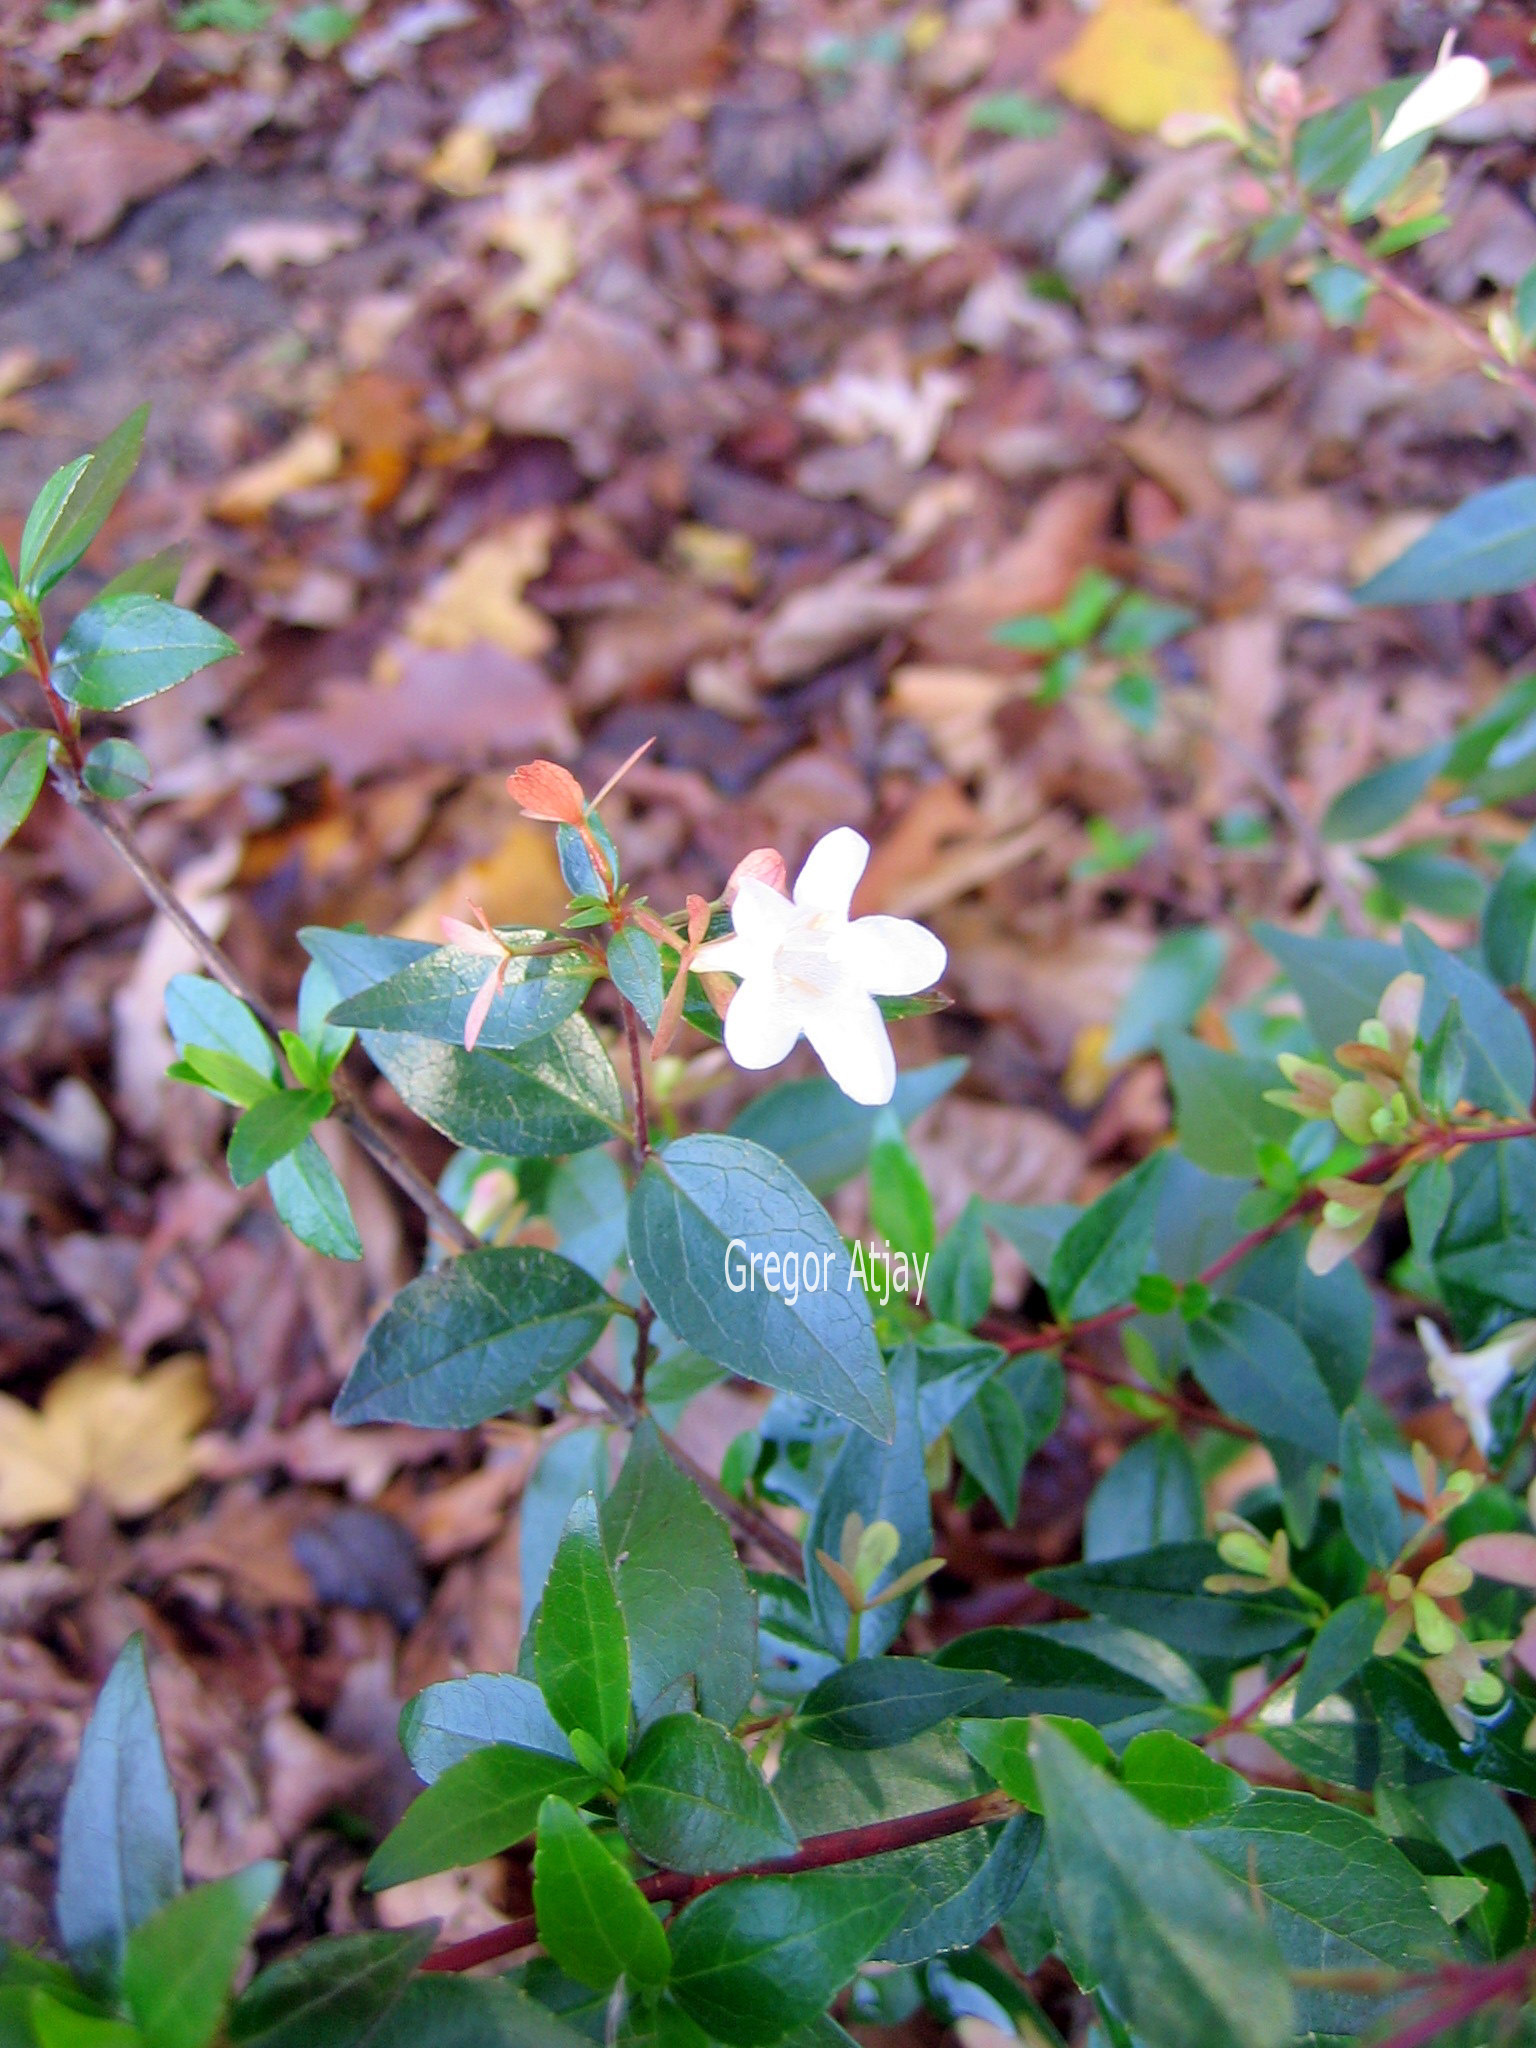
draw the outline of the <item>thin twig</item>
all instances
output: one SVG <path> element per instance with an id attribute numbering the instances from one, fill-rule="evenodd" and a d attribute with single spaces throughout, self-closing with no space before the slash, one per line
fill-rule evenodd
<path id="1" fill-rule="evenodd" d="M 1214 1728 L 1198 1738 L 1201 1744 L 1208 1744 L 1243 1731 L 1263 1710 L 1301 1671 L 1306 1661 L 1306 1652 L 1292 1660 L 1243 1707 L 1233 1712 Z"/>
<path id="2" fill-rule="evenodd" d="M 639 1890 L 652 1902 L 682 1904 L 726 1882 L 743 1879 L 795 1875 L 842 1865 L 904 1848 L 940 1840 L 969 1829 L 1006 1820 L 1021 1809 L 1003 1792 L 992 1790 L 951 1805 L 808 1838 L 794 1855 L 752 1865 L 737 1871 L 699 1876 L 665 1870 L 640 1880 Z M 530 1915 L 435 1952 L 420 1967 L 427 1972 L 459 1972 L 532 1946 L 538 1940 L 535 1918 Z"/>

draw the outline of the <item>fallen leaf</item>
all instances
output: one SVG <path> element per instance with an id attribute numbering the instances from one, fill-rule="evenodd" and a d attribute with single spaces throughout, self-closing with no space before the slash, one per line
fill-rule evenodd
<path id="1" fill-rule="evenodd" d="M 525 213 L 507 210 L 498 216 L 487 237 L 488 245 L 506 250 L 520 258 L 523 266 L 511 283 L 493 295 L 486 309 L 487 317 L 496 318 L 506 307 L 541 313 L 577 272 L 576 245 L 569 222 L 559 214 L 548 212 Z"/>
<path id="2" fill-rule="evenodd" d="M 271 220 L 249 221 L 232 230 L 221 243 L 213 266 L 217 272 L 239 265 L 260 279 L 269 279 L 286 266 L 313 267 L 344 251 L 357 247 L 363 239 L 363 226 L 355 220 Z"/>
<path id="3" fill-rule="evenodd" d="M 1063 95 L 1126 130 L 1152 133 L 1170 116 L 1182 114 L 1233 114 L 1240 80 L 1231 50 L 1190 12 L 1168 0 L 1104 0 L 1054 68 L 1054 82 Z"/>
<path id="4" fill-rule="evenodd" d="M 549 928 L 558 924 L 568 909 L 569 889 L 559 872 L 554 835 L 522 818 L 514 818 L 502 842 L 491 853 L 458 869 L 392 928 L 401 936 L 442 943 L 441 919 L 444 915 L 463 917 L 469 904 L 481 906 L 493 924 Z"/>
<path id="5" fill-rule="evenodd" d="M 11 194 L 34 232 L 57 227 L 69 242 L 91 242 L 104 236 L 129 206 L 187 177 L 202 158 L 199 149 L 166 133 L 135 112 L 49 110 L 39 114 L 34 135 L 23 156 L 21 170 L 11 183 Z"/>
<path id="6" fill-rule="evenodd" d="M 553 524 L 551 513 L 540 510 L 515 519 L 497 533 L 471 545 L 452 567 L 438 577 L 406 617 L 404 631 L 417 646 L 454 651 L 485 642 L 512 655 L 535 660 L 554 645 L 555 631 L 548 620 L 521 599 L 524 586 L 548 567 Z"/>
<path id="7" fill-rule="evenodd" d="M 272 454 L 236 472 L 215 493 L 208 508 L 216 517 L 239 523 L 260 518 L 282 499 L 332 479 L 341 468 L 342 446 L 339 436 L 330 428 L 312 425 L 303 429 Z"/>
<path id="8" fill-rule="evenodd" d="M 494 136 L 479 126 L 461 123 L 449 131 L 422 170 L 422 177 L 452 197 L 463 198 L 473 197 L 483 191 L 496 163 L 497 145 Z"/>
<path id="9" fill-rule="evenodd" d="M 884 583 L 880 563 L 865 561 L 852 566 L 820 585 L 793 594 L 764 622 L 756 649 L 759 671 L 771 682 L 785 682 L 808 674 L 856 647 L 910 621 L 931 602 L 927 591 Z"/>
<path id="10" fill-rule="evenodd" d="M 920 469 L 933 454 L 949 414 L 966 394 L 967 384 L 954 373 L 929 367 L 915 375 L 893 371 L 870 374 L 850 369 L 807 391 L 798 402 L 801 415 L 845 443 L 855 444 L 878 434 L 890 439 L 904 468 Z"/>
<path id="11" fill-rule="evenodd" d="M 138 1377 L 111 1358 L 76 1365 L 51 1384 L 36 1411 L 0 1393 L 0 1527 L 13 1528 L 70 1514 L 88 1494 L 95 1494 L 124 1519 L 146 1514 L 184 1488 L 197 1475 L 192 1439 L 213 1405 L 201 1358 L 181 1353 Z"/>

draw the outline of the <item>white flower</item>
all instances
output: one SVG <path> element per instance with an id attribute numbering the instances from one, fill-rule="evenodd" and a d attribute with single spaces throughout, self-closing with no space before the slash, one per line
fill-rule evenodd
<path id="1" fill-rule="evenodd" d="M 823 837 L 810 852 L 789 898 L 749 874 L 740 883 L 732 908 L 734 936 L 707 943 L 694 958 L 697 972 L 726 971 L 741 978 L 725 1014 L 726 1050 L 739 1066 L 757 1071 L 782 1063 L 803 1033 L 838 1086 L 859 1104 L 880 1105 L 891 1100 L 895 1083 L 895 1062 L 876 996 L 913 995 L 935 982 L 946 967 L 946 949 L 936 937 L 915 922 L 886 915 L 849 919 L 851 901 L 870 854 L 869 844 L 858 832 L 844 826 Z"/>
<path id="2" fill-rule="evenodd" d="M 1494 1340 L 1474 1351 L 1464 1354 L 1451 1351 L 1437 1325 L 1422 1316 L 1415 1325 L 1427 1355 L 1429 1376 L 1436 1392 L 1449 1401 L 1466 1424 L 1477 1449 L 1486 1456 L 1491 1442 L 1490 1405 L 1512 1377 L 1536 1360 L 1536 1320 L 1523 1320 L 1508 1325 Z"/>
<path id="3" fill-rule="evenodd" d="M 1420 134 L 1439 127 L 1482 103 L 1488 96 L 1492 77 L 1487 65 L 1474 57 L 1453 55 L 1455 32 L 1450 30 L 1442 43 L 1434 68 L 1408 94 L 1398 107 L 1377 145 L 1382 153 Z"/>

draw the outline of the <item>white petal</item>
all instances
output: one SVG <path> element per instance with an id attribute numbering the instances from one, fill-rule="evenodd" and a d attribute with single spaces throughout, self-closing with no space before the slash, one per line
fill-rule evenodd
<path id="1" fill-rule="evenodd" d="M 850 976 L 871 994 L 897 996 L 914 994 L 936 983 L 946 967 L 946 947 L 935 935 L 914 921 L 883 915 L 854 919 L 843 940 L 843 958 Z"/>
<path id="2" fill-rule="evenodd" d="M 693 956 L 692 967 L 697 973 L 725 972 L 744 977 L 753 966 L 761 964 L 761 950 L 737 934 L 704 943 Z"/>
<path id="3" fill-rule="evenodd" d="M 1463 55 L 1438 64 L 1400 103 L 1377 147 L 1382 154 L 1412 137 L 1441 126 L 1482 103 L 1487 98 L 1492 77 L 1486 65 L 1475 57 Z"/>
<path id="4" fill-rule="evenodd" d="M 772 949 L 797 920 L 795 904 L 754 877 L 746 877 L 741 883 L 732 907 L 732 920 L 735 933 L 749 943 Z"/>
<path id="5" fill-rule="evenodd" d="M 794 886 L 794 903 L 802 909 L 823 912 L 840 919 L 847 917 L 851 900 L 869 859 L 870 844 L 854 829 L 843 826 L 824 836 L 810 851 Z"/>
<path id="6" fill-rule="evenodd" d="M 732 997 L 726 1012 L 724 1034 L 726 1049 L 733 1061 L 744 1069 L 759 1070 L 775 1066 L 786 1058 L 800 1035 L 800 1019 L 794 1007 L 779 1000 L 769 979 L 754 979 L 743 983 Z"/>
<path id="7" fill-rule="evenodd" d="M 872 1107 L 891 1101 L 896 1075 L 894 1059 L 883 1017 L 872 997 L 852 993 L 830 1002 L 802 1009 L 800 1020 L 806 1035 L 833 1081 L 853 1101 Z"/>

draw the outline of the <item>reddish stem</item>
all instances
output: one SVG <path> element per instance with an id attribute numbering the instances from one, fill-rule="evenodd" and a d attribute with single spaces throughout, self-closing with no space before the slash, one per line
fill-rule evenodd
<path id="1" fill-rule="evenodd" d="M 1299 1674 L 1306 1660 L 1306 1652 L 1292 1660 L 1242 1708 L 1234 1712 L 1206 1734 L 1198 1738 L 1202 1744 L 1211 1743 L 1244 1730 L 1289 1682 Z"/>
<path id="2" fill-rule="evenodd" d="M 85 754 L 78 727 L 78 717 L 57 691 L 52 680 L 51 661 L 41 623 L 34 610 L 19 610 L 15 615 L 18 628 L 28 653 L 35 676 L 43 692 L 73 772 L 77 778 L 82 777 L 85 761 Z"/>
<path id="3" fill-rule="evenodd" d="M 1403 2025 L 1379 2041 L 1378 2048 L 1421 2048 L 1491 2004 L 1502 2000 L 1523 1998 L 1528 1994 L 1536 1967 L 1536 1950 L 1525 1949 L 1493 1965 L 1447 1965 L 1418 2002 L 1417 2011 Z M 1436 1990 L 1448 1994 L 1437 1999 Z"/>
<path id="4" fill-rule="evenodd" d="M 944 1807 L 809 1838 L 795 1854 L 730 1872 L 698 1876 L 662 1871 L 640 1881 L 640 1891 L 652 1902 L 684 1903 L 730 1880 L 792 1875 L 838 1866 L 895 1850 L 935 1841 L 971 1828 L 1006 1819 L 1019 1810 L 1006 1794 L 993 1790 Z M 433 1972 L 463 1971 L 533 1945 L 538 1940 L 535 1917 L 529 1915 L 440 1950 L 426 1959 L 420 1968 Z"/>

